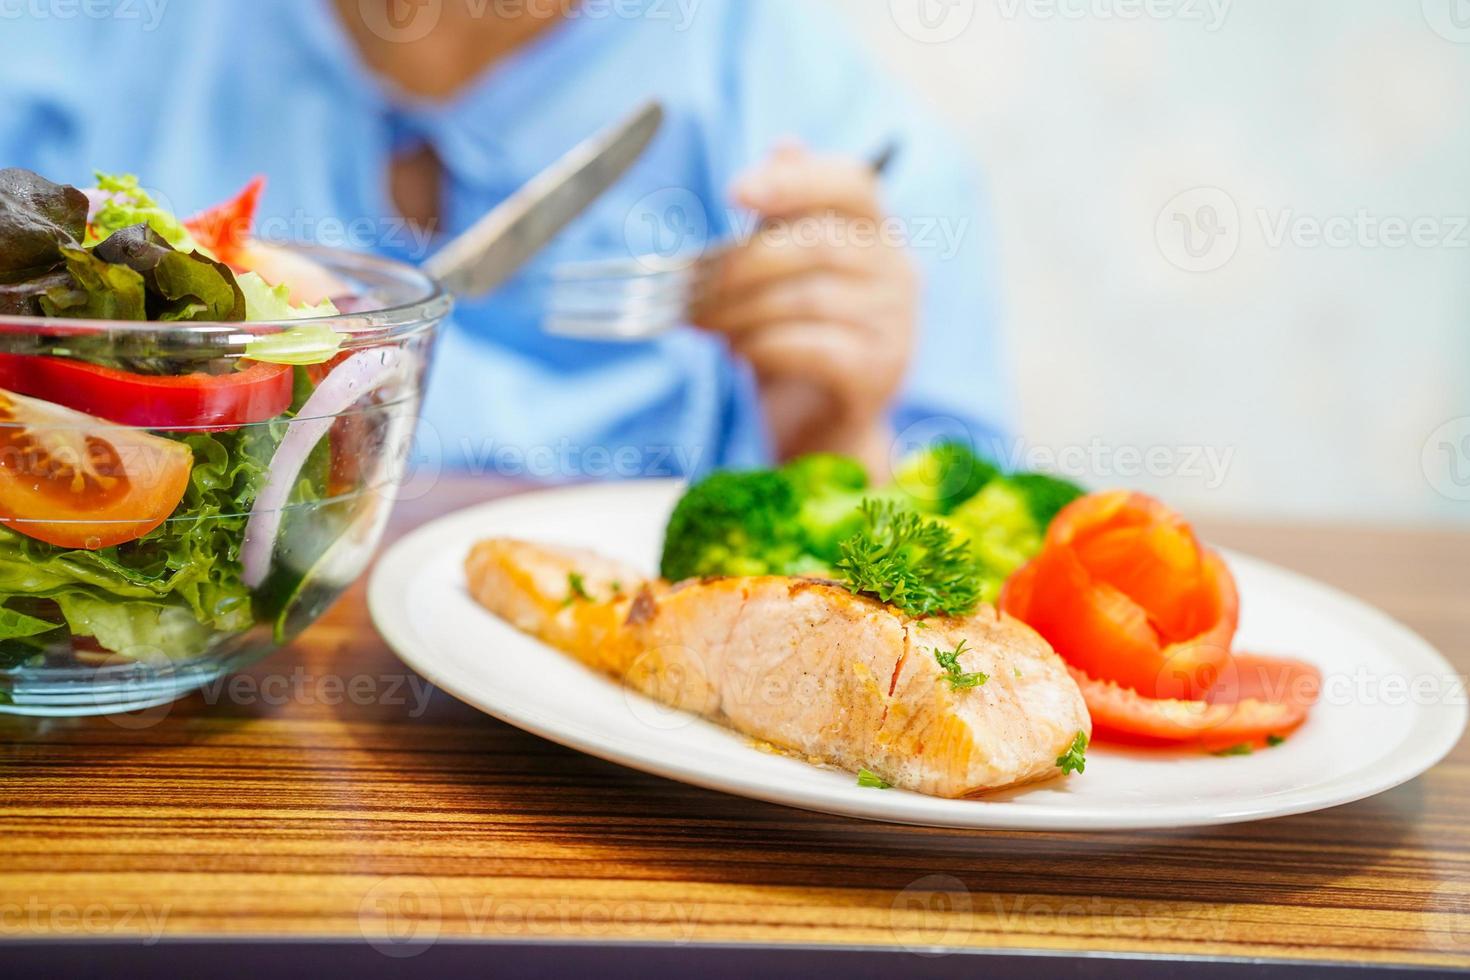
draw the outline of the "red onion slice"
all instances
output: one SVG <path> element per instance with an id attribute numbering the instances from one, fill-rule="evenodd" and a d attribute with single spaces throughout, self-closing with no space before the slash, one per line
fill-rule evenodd
<path id="1" fill-rule="evenodd" d="M 241 553 L 244 585 L 254 590 L 264 582 L 269 573 L 276 540 L 291 491 L 313 449 L 327 434 L 337 417 L 352 407 L 360 399 L 400 376 L 407 360 L 402 351 L 391 347 L 355 353 L 334 368 L 307 399 L 279 445 L 270 463 L 266 482 L 255 501 L 245 529 Z"/>

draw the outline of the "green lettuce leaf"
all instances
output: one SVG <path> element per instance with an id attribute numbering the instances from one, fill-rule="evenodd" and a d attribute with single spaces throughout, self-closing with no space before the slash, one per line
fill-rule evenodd
<path id="1" fill-rule="evenodd" d="M 0 640 L 24 639 L 40 635 L 59 628 L 59 624 L 51 622 L 7 608 L 0 607 Z"/>
<path id="2" fill-rule="evenodd" d="M 81 592 L 66 592 L 56 598 L 73 635 L 94 637 L 100 646 L 134 661 L 146 663 L 184 658 L 205 652 L 214 632 L 210 627 L 196 619 L 186 607 L 175 604 L 135 601 L 123 603 Z"/>
<path id="3" fill-rule="evenodd" d="M 107 650 L 133 657 L 161 655 L 179 660 L 202 654 L 213 638 L 245 631 L 257 622 L 251 594 L 241 580 L 239 550 L 252 503 L 266 477 L 268 463 L 283 430 L 283 424 L 263 424 L 225 433 L 197 433 L 182 439 L 194 452 L 195 462 L 183 503 L 168 521 L 139 540 L 96 551 L 61 549 L 0 527 L 0 595 L 54 600 L 74 633 L 92 636 Z"/>
<path id="4" fill-rule="evenodd" d="M 203 320 L 214 321 L 237 321 L 245 319 L 246 299 L 229 268 L 197 251 L 188 254 L 174 249 L 164 238 L 144 223 L 120 229 L 95 246 L 92 253 L 99 259 L 136 272 L 147 286 L 149 300 L 147 319 L 161 321 Z"/>
<path id="5" fill-rule="evenodd" d="M 69 272 L 62 266 L 39 276 L 21 282 L 0 284 L 0 315 L 27 316 L 41 316 L 46 315 L 41 303 L 42 298 L 59 296 L 78 287 Z"/>
<path id="6" fill-rule="evenodd" d="M 93 217 L 86 231 L 87 236 L 84 244 L 90 246 L 101 242 L 120 230 L 140 223 L 145 224 L 165 240 L 172 248 L 185 253 L 200 251 L 209 254 L 189 233 L 181 221 L 171 212 L 163 208 L 139 186 L 138 178 L 132 174 L 112 175 L 96 172 L 97 189 L 110 195 Z"/>
<path id="7" fill-rule="evenodd" d="M 246 345 L 244 356 L 255 361 L 278 364 L 300 366 L 321 364 L 331 360 L 340 351 L 344 337 L 325 324 L 297 326 L 275 334 L 258 337 Z"/>
<path id="8" fill-rule="evenodd" d="M 314 306 L 293 306 L 289 301 L 290 291 L 285 285 L 272 286 L 256 272 L 246 272 L 236 276 L 239 287 L 244 292 L 249 321 L 273 321 L 314 318 L 335 315 L 339 312 L 329 298 Z"/>
<path id="9" fill-rule="evenodd" d="M 326 323 L 307 323 L 273 334 L 258 337 L 246 346 L 245 356 L 255 361 L 300 366 L 326 363 L 338 354 L 345 338 Z M 304 320 L 337 315 L 338 311 L 329 299 L 315 306 L 293 306 L 289 299 L 289 289 L 283 285 L 273 287 L 257 273 L 247 272 L 236 277 L 245 297 L 248 321 Z"/>
<path id="10" fill-rule="evenodd" d="M 95 319 L 146 320 L 147 297 L 144 276 L 124 265 L 113 265 L 92 252 L 78 247 L 67 246 L 62 249 L 67 275 L 65 279 L 52 285 L 36 298 L 44 315 L 55 317 L 75 317 Z"/>

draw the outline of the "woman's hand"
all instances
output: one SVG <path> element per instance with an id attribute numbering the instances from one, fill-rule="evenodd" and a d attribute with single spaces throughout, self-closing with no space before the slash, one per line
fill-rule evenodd
<path id="1" fill-rule="evenodd" d="M 905 375 L 915 341 L 919 289 L 917 273 L 893 228 L 886 225 L 876 175 L 860 160 L 816 155 L 789 145 L 736 183 L 734 201 L 762 218 L 758 234 L 721 260 L 693 313 L 696 325 L 726 336 L 735 354 L 746 359 L 755 371 L 781 458 L 817 451 L 843 452 L 861 458 L 876 475 L 886 464 L 891 436 L 885 414 Z"/>

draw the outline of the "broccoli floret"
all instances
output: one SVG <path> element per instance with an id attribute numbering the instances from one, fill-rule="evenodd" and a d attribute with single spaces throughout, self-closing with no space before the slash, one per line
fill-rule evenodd
<path id="1" fill-rule="evenodd" d="M 799 573 L 814 564 L 803 552 L 803 536 L 797 522 L 798 498 L 788 477 L 773 471 L 741 472 L 717 472 L 691 487 L 678 503 L 667 525 L 661 568 L 662 577 L 672 581 L 715 575 L 741 576 Z"/>
<path id="2" fill-rule="evenodd" d="M 798 521 L 804 535 L 807 551 L 824 562 L 833 563 L 840 557 L 840 545 L 861 530 L 866 523 L 862 508 L 866 501 L 891 503 L 898 510 L 911 511 L 916 509 L 911 498 L 895 486 L 877 489 L 852 491 L 835 491 L 805 499 L 800 506 Z"/>
<path id="3" fill-rule="evenodd" d="M 995 479 L 947 517 L 947 524 L 968 541 L 982 581 L 981 593 L 983 601 L 994 602 L 1005 580 L 1040 551 L 1046 531 L 1060 509 L 1084 493 L 1081 489 L 1067 482 L 1039 474 L 1019 474 Z"/>
<path id="4" fill-rule="evenodd" d="M 799 503 L 798 523 L 804 536 L 805 551 L 828 566 L 840 557 L 840 544 L 863 528 L 864 520 L 861 508 L 865 500 L 891 501 L 903 510 L 915 510 L 913 501 L 895 487 L 870 489 L 867 471 L 856 459 L 836 454 L 815 454 L 796 459 L 779 471 L 791 481 Z"/>
<path id="5" fill-rule="evenodd" d="M 999 475 L 998 467 L 981 457 L 970 446 L 954 441 L 944 441 L 914 453 L 904 459 L 895 472 L 895 485 L 912 498 L 916 507 L 927 513 L 947 514 L 972 497 Z"/>
<path id="6" fill-rule="evenodd" d="M 850 457 L 828 453 L 818 453 L 799 458 L 785 465 L 780 471 L 790 481 L 798 496 L 803 499 L 815 496 L 850 491 L 860 491 L 866 489 L 869 483 L 868 475 L 862 464 Z"/>
<path id="7" fill-rule="evenodd" d="M 1026 501 L 1028 508 L 1044 533 L 1061 510 L 1086 493 L 1082 488 L 1071 482 L 1043 474 L 1030 473 L 1014 475 L 1006 478 L 1019 489 Z"/>

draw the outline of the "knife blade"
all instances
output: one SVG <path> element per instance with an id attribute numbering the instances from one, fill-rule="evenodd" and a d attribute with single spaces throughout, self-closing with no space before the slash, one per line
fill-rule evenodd
<path id="1" fill-rule="evenodd" d="M 641 156 L 663 125 L 664 109 L 655 101 L 643 105 L 626 119 L 589 138 L 561 157 L 425 262 L 422 268 L 455 294 L 464 298 L 476 298 L 501 285 L 625 174 Z"/>

